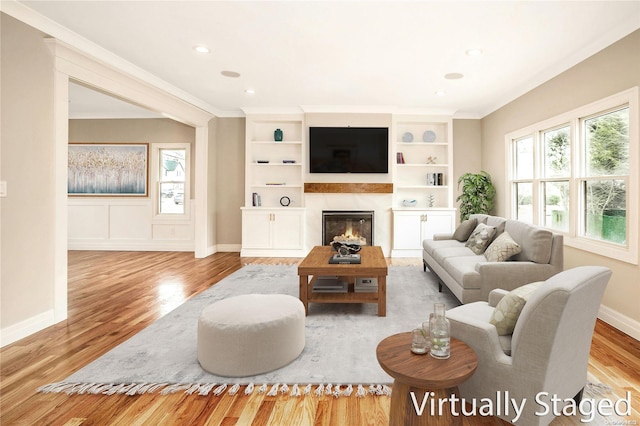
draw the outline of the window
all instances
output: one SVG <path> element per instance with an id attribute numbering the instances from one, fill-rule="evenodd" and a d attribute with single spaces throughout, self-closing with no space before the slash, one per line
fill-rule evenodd
<path id="1" fill-rule="evenodd" d="M 637 264 L 638 242 L 639 154 L 638 127 L 638 87 L 509 134 L 506 138 L 508 149 L 510 216 L 519 220 L 536 224 L 565 234 L 565 244 Z"/>
<path id="2" fill-rule="evenodd" d="M 184 215 L 188 212 L 189 192 L 189 148 L 188 144 L 178 144 L 174 145 L 162 145 L 156 146 L 155 153 L 156 186 L 157 214 L 171 216 Z"/>

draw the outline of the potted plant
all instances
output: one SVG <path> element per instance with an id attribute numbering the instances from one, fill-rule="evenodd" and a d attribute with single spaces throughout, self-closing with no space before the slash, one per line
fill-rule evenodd
<path id="1" fill-rule="evenodd" d="M 458 189 L 462 183 L 462 193 L 455 199 L 460 202 L 460 217 L 461 221 L 466 220 L 472 214 L 482 213 L 483 214 L 489 214 L 494 207 L 495 188 L 492 183 L 490 175 L 486 171 L 482 171 L 476 174 L 472 173 L 466 173 L 460 176 L 458 180 Z"/>

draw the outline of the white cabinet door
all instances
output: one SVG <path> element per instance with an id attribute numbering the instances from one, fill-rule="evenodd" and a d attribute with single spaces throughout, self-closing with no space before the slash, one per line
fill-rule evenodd
<path id="1" fill-rule="evenodd" d="M 275 249 L 301 249 L 303 245 L 303 215 L 301 212 L 293 211 L 290 212 L 284 211 L 275 212 L 271 223 L 272 227 L 272 247 Z"/>
<path id="2" fill-rule="evenodd" d="M 455 210 L 406 210 L 400 209 L 393 211 L 393 244 L 392 257 L 420 257 L 422 254 L 422 243 L 424 239 L 431 239 L 434 234 L 443 233 L 453 233 L 454 218 Z"/>
<path id="3" fill-rule="evenodd" d="M 423 216 L 427 213 L 423 211 L 396 211 L 394 214 L 394 234 L 393 238 L 394 244 L 393 246 L 394 250 L 408 250 L 420 248 L 423 238 L 421 229 L 422 227 Z"/>
<path id="4" fill-rule="evenodd" d="M 427 239 L 432 239 L 434 234 L 449 233 L 453 233 L 454 219 L 453 213 L 448 211 L 430 211 L 425 213 L 422 223 L 422 237 L 420 241 L 420 249 L 422 246 L 422 240 Z"/>
<path id="5" fill-rule="evenodd" d="M 252 211 L 243 210 L 242 237 L 242 244 L 243 248 L 260 249 L 266 249 L 271 248 L 272 244 L 271 239 L 271 220 L 273 213 L 269 211 L 252 210 Z"/>

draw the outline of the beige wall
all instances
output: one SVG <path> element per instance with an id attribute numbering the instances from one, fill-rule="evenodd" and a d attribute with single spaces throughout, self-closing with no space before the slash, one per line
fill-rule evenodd
<path id="1" fill-rule="evenodd" d="M 194 183 L 195 169 L 195 129 L 184 124 L 165 118 L 149 119 L 83 119 L 69 120 L 69 143 L 147 143 L 151 144 L 174 143 L 191 143 L 191 182 Z M 195 185 L 191 184 L 191 198 L 194 198 Z"/>
<path id="2" fill-rule="evenodd" d="M 53 58 L 43 41 L 43 34 L 2 13 L 1 20 L 1 84 L 0 179 L 8 183 L 8 196 L 0 200 L 1 257 L 0 286 L 0 325 L 4 334 L 8 327 L 27 322 L 35 322 L 36 327 L 53 322 L 54 256 L 54 168 L 53 87 Z"/>
<path id="3" fill-rule="evenodd" d="M 477 173 L 481 171 L 481 120 L 467 119 L 453 119 L 453 170 L 454 176 L 450 183 L 454 186 L 454 207 L 458 208 L 459 203 L 455 201 L 461 192 L 457 184 L 458 178 L 465 173 Z M 459 224 L 459 213 L 456 219 Z"/>
<path id="4" fill-rule="evenodd" d="M 491 174 L 496 185 L 497 195 L 496 214 L 506 215 L 508 205 L 505 196 L 505 134 L 633 87 L 640 85 L 640 29 L 589 58 L 482 119 L 482 167 Z M 583 265 L 603 265 L 612 269 L 614 273 L 604 296 L 603 304 L 638 323 L 640 319 L 640 267 L 569 247 L 565 247 L 565 269 Z"/>
<path id="5" fill-rule="evenodd" d="M 226 246 L 234 245 L 239 248 L 241 241 L 241 208 L 244 202 L 245 166 L 244 160 L 245 156 L 245 118 L 218 118 L 215 131 L 217 143 L 217 158 L 216 162 L 217 174 L 217 183 L 215 188 L 216 204 L 216 219 L 217 245 L 224 250 Z"/>

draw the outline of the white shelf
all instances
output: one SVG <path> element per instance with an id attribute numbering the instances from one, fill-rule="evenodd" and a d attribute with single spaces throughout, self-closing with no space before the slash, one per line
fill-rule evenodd
<path id="1" fill-rule="evenodd" d="M 397 158 L 401 152 L 404 163 L 393 162 L 393 178 L 395 190 L 393 208 L 401 206 L 404 199 L 414 199 L 418 201 L 417 209 L 429 208 L 427 199 L 434 200 L 433 209 L 453 209 L 453 189 L 451 185 L 453 181 L 453 149 L 452 118 L 448 116 L 436 116 L 400 114 L 393 116 L 393 151 Z M 442 181 L 446 185 L 427 185 L 431 180 L 431 173 L 442 174 Z M 426 142 L 422 139 L 425 132 L 434 132 L 435 140 L 431 142 Z M 409 132 L 413 137 L 412 142 L 406 142 L 402 139 Z"/>
<path id="2" fill-rule="evenodd" d="M 247 114 L 246 119 L 246 133 L 245 206 L 252 207 L 253 201 L 253 193 L 261 194 L 262 208 L 280 208 L 280 199 L 284 196 L 291 198 L 291 206 L 303 207 L 304 195 L 302 184 L 305 160 L 305 147 L 304 114 Z M 274 133 L 277 128 L 283 131 L 283 141 L 274 141 Z M 281 185 L 267 185 L 266 182 L 289 182 Z M 283 163 L 283 160 L 292 160 L 296 163 Z M 258 163 L 259 159 L 269 163 Z"/>
<path id="3" fill-rule="evenodd" d="M 400 168 L 409 167 L 434 167 L 441 168 L 450 166 L 447 164 L 428 164 L 408 163 L 403 163 L 399 164 L 395 164 Z"/>
<path id="4" fill-rule="evenodd" d="M 450 187 L 447 185 L 396 185 L 397 190 L 398 189 L 447 189 Z"/>
<path id="5" fill-rule="evenodd" d="M 250 142 L 253 144 L 259 144 L 278 145 L 301 145 L 303 141 L 273 141 L 255 140 Z"/>

